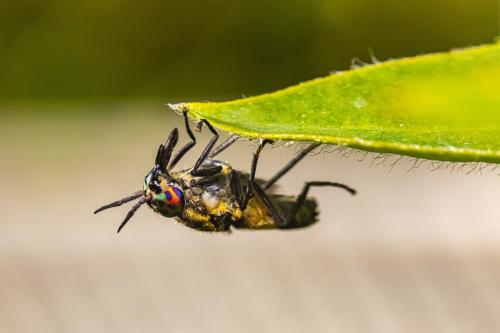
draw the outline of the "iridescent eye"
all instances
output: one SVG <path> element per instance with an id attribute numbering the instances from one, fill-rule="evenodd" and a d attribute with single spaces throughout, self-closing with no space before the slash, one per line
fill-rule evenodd
<path id="1" fill-rule="evenodd" d="M 182 210 L 184 206 L 184 195 L 182 191 L 178 188 L 173 186 L 169 186 L 165 191 L 156 195 L 154 199 L 161 210 L 165 215 L 172 217 L 178 215 Z"/>

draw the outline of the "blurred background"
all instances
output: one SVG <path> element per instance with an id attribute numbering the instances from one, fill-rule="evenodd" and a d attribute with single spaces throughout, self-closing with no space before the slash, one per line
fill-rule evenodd
<path id="1" fill-rule="evenodd" d="M 151 168 L 156 150 L 173 126 L 182 126 L 182 119 L 162 105 L 169 102 L 231 99 L 263 93 L 350 67 L 355 63 L 390 59 L 492 42 L 500 33 L 500 6 L 498 0 L 349 1 L 345 0 L 133 1 L 66 1 L 2 0 L 0 7 L 0 332 L 410 332 L 497 332 L 500 328 L 500 252 L 499 169 L 493 166 L 416 164 L 410 158 L 393 167 L 389 161 L 336 152 L 314 153 L 282 181 L 281 192 L 296 194 L 305 180 L 332 180 L 347 183 L 360 191 L 355 198 L 333 189 L 314 189 L 321 211 L 320 221 L 310 228 L 293 231 L 234 232 L 230 235 L 199 234 L 143 208 L 119 236 L 114 232 L 128 210 L 123 206 L 94 217 L 92 210 L 141 188 L 143 175 Z M 259 176 L 268 177 L 301 149 L 301 145 L 266 149 L 261 160 Z M 235 166 L 247 171 L 254 145 L 244 140 L 221 156 Z M 183 161 L 187 167 L 194 161 L 202 145 Z M 202 132 L 200 142 L 206 142 L 207 134 Z"/>

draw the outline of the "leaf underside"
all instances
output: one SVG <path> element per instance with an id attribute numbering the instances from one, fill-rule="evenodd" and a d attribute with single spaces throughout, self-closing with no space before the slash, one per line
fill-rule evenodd
<path id="1" fill-rule="evenodd" d="M 178 112 L 187 110 L 190 116 L 197 119 L 206 119 L 215 127 L 247 138 L 264 138 L 291 141 L 315 142 L 340 145 L 368 151 L 399 154 L 428 159 L 451 161 L 500 163 L 500 43 L 489 45 L 374 64 L 303 83 L 277 92 L 226 102 L 183 103 L 170 106 Z"/>

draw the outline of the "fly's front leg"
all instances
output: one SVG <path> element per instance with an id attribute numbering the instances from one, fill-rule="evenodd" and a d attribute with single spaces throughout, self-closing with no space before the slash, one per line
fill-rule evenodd
<path id="1" fill-rule="evenodd" d="M 169 169 L 172 169 L 189 150 L 194 147 L 196 143 L 196 139 L 191 129 L 189 124 L 189 120 L 187 115 L 187 111 L 183 111 L 183 114 L 185 126 L 186 131 L 191 140 L 192 141 L 188 143 L 181 148 L 172 161 L 169 166 Z"/>
<path id="2" fill-rule="evenodd" d="M 197 177 L 210 177 L 214 176 L 218 174 L 223 170 L 222 166 L 218 165 L 213 165 L 211 166 L 199 168 L 196 172 L 194 171 L 191 172 L 191 175 Z"/>
<path id="3" fill-rule="evenodd" d="M 222 170 L 222 166 L 209 166 L 211 167 L 202 168 L 198 170 L 195 174 L 191 173 L 193 176 L 198 177 L 193 179 L 190 182 L 190 186 L 196 186 L 201 187 L 206 186 L 212 184 L 216 181 Z"/>

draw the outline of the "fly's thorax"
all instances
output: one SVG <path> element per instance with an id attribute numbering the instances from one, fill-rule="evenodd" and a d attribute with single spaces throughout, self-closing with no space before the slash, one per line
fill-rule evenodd
<path id="1" fill-rule="evenodd" d="M 185 192 L 188 205 L 196 209 L 197 211 L 213 215 L 220 215 L 225 212 L 229 211 L 232 206 L 233 199 L 228 187 L 228 182 L 225 176 L 219 176 L 209 184 L 195 185 L 187 188 Z"/>
<path id="2" fill-rule="evenodd" d="M 231 189 L 231 180 L 233 170 L 230 165 L 224 162 L 215 160 L 209 160 L 208 163 L 203 165 L 207 167 L 217 166 L 221 166 L 221 171 L 216 175 L 205 177 L 194 177 L 188 173 L 192 170 L 188 170 L 175 174 L 181 183 L 186 184 L 185 191 L 187 206 L 194 208 L 199 213 L 217 217 L 229 214 L 233 216 L 238 209 L 239 211 L 239 206 L 234 194 Z"/>
<path id="3" fill-rule="evenodd" d="M 202 201 L 206 208 L 206 209 L 210 211 L 216 209 L 220 204 L 221 200 L 221 196 L 224 195 L 223 189 L 219 191 L 203 191 L 201 195 L 201 197 Z"/>

